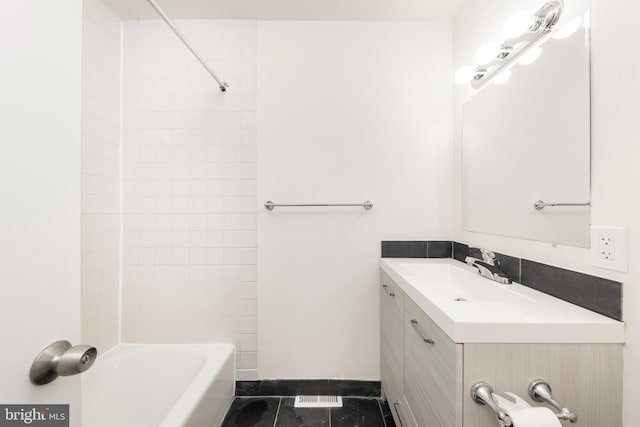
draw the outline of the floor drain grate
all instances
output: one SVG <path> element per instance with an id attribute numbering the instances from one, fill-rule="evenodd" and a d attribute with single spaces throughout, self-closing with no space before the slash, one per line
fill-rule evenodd
<path id="1" fill-rule="evenodd" d="M 295 402 L 294 407 L 299 408 L 339 408 L 343 406 L 342 397 L 340 396 L 295 396 Z"/>

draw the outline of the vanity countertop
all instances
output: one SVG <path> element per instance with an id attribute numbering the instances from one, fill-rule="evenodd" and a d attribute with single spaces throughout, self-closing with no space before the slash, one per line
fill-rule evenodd
<path id="1" fill-rule="evenodd" d="M 456 343 L 624 343 L 624 323 L 612 319 L 519 284 L 504 285 L 479 276 L 475 268 L 451 259 L 412 259 L 382 258 L 380 264 L 382 270 L 392 278 L 413 301 Z"/>

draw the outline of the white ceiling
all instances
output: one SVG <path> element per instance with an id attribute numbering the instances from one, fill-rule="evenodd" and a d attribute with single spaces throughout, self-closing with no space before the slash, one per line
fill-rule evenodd
<path id="1" fill-rule="evenodd" d="M 439 20 L 452 20 L 464 0 L 157 0 L 161 7 L 174 19 L 251 19 L 274 20 Z M 108 5 L 124 20 L 151 19 L 158 19 L 158 16 L 146 0 L 102 0 Z"/>

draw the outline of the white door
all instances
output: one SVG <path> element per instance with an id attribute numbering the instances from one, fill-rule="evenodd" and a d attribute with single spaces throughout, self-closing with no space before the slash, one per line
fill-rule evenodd
<path id="1" fill-rule="evenodd" d="M 80 426 L 80 377 L 64 377 L 44 386 L 33 386 L 29 380 L 29 368 L 36 355 L 49 343 L 63 338 L 79 345 L 80 333 L 80 172 L 82 0 L 30 0 L 0 3 L 0 12 L 3 22 L 0 26 L 0 346 L 0 404 L 71 404 L 71 425 Z"/>

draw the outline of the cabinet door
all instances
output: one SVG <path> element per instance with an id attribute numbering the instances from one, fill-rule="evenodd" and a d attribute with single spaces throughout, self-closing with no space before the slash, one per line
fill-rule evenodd
<path id="1" fill-rule="evenodd" d="M 531 406 L 549 406 L 529 399 L 527 387 L 531 380 L 538 378 L 544 379 L 551 385 L 554 398 L 578 415 L 578 423 L 574 426 L 587 427 L 622 427 L 622 370 L 623 366 L 622 345 L 616 344 L 519 344 L 464 344 L 464 389 L 468 390 L 479 381 L 485 381 L 492 385 L 495 391 L 499 394 L 510 391 L 527 400 Z M 473 402 L 469 394 L 464 394 L 464 427 L 495 427 L 496 421 L 494 413 L 485 406 L 481 406 Z M 563 421 L 562 426 L 574 425 Z"/>
<path id="2" fill-rule="evenodd" d="M 404 391 L 408 405 L 416 421 L 419 426 L 440 427 L 460 427 L 462 423 L 462 345 L 454 343 L 410 298 L 405 297 L 405 362 Z"/>
<path id="3" fill-rule="evenodd" d="M 404 341 L 403 336 L 403 317 L 404 295 L 402 291 L 383 271 L 381 277 L 380 299 L 381 313 L 381 379 L 383 390 L 391 406 L 395 402 L 400 402 L 403 390 L 403 363 L 404 359 L 403 352 Z"/>
<path id="4" fill-rule="evenodd" d="M 393 414 L 396 427 L 424 427 L 417 424 L 412 414 L 405 396 L 403 395 L 400 399 L 392 402 L 388 402 Z"/>

